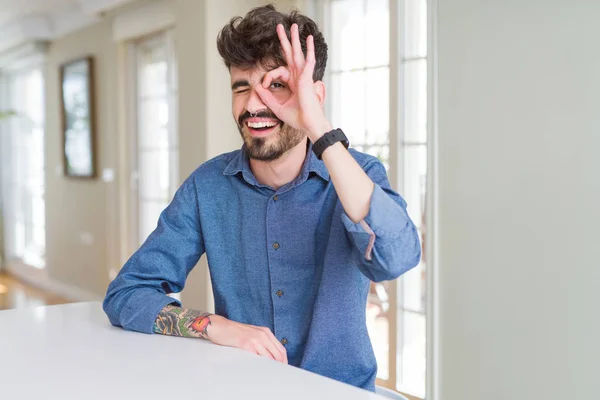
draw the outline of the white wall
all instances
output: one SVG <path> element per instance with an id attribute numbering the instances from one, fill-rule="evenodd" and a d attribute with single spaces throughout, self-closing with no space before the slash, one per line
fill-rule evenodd
<path id="1" fill-rule="evenodd" d="M 102 298 L 109 282 L 108 271 L 110 242 L 114 237 L 107 222 L 115 210 L 109 207 L 113 187 L 99 179 L 92 180 L 66 179 L 62 174 L 62 136 L 61 131 L 59 69 L 63 63 L 88 55 L 94 55 L 94 84 L 96 125 L 96 165 L 99 176 L 103 168 L 114 168 L 116 164 L 116 143 L 117 139 L 116 120 L 116 47 L 111 40 L 112 32 L 110 20 L 104 21 L 50 43 L 46 65 L 46 124 L 45 147 L 46 177 L 45 186 L 46 214 L 46 262 L 48 278 L 60 284 L 69 285 L 75 289 L 82 289 L 98 298 Z M 89 238 L 82 241 L 82 235 Z"/>
<path id="2" fill-rule="evenodd" d="M 440 207 L 439 270 L 440 400 L 588 399 L 600 397 L 600 380 L 597 376 L 600 364 L 600 217 L 600 2 L 596 0 L 487 0 L 439 0 L 439 201 Z"/>

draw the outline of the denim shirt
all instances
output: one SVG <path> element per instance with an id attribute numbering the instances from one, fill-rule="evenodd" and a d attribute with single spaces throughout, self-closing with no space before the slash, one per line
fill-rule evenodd
<path id="1" fill-rule="evenodd" d="M 384 166 L 377 158 L 350 149 L 351 154 L 375 184 L 367 218 L 354 224 L 344 211 L 324 163 L 317 159 L 309 147 L 301 172 L 293 181 L 276 190 L 258 182 L 251 171 L 248 157 L 244 149 L 221 155 L 203 164 L 187 178 L 159 218 L 157 227 L 140 248 L 127 262 L 109 287 L 103 306 L 111 323 L 129 330 L 151 333 L 158 313 L 166 305 L 179 302 L 165 294 L 183 290 L 187 275 L 206 252 L 214 295 L 215 313 L 241 323 L 268 327 L 285 346 L 290 364 L 367 390 L 374 390 L 377 367 L 366 324 L 366 304 L 370 281 L 393 280 L 419 263 L 421 251 L 417 230 L 407 214 L 405 201 L 391 189 Z"/>

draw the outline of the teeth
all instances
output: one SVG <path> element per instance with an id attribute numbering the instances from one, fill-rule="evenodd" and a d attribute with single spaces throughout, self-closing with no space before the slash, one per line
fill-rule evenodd
<path id="1" fill-rule="evenodd" d="M 259 128 L 272 127 L 276 125 L 276 123 L 274 122 L 249 122 L 248 125 L 251 128 Z"/>

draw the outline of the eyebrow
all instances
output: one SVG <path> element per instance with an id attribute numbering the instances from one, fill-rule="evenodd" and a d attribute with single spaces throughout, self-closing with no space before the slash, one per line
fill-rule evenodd
<path id="1" fill-rule="evenodd" d="M 241 87 L 247 86 L 249 87 L 250 85 L 248 81 L 246 80 L 239 80 L 235 82 L 234 82 L 232 86 L 232 91 L 237 89 Z"/>

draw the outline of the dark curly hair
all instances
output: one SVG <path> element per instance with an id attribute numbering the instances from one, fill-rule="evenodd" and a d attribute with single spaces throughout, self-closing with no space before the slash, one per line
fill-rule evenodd
<path id="1" fill-rule="evenodd" d="M 243 19 L 239 16 L 232 18 L 229 24 L 225 25 L 218 35 L 217 40 L 217 48 L 227 67 L 250 68 L 259 65 L 268 70 L 287 65 L 276 31 L 277 24 L 282 24 L 286 31 L 288 38 L 290 38 L 290 28 L 294 23 L 298 25 L 301 44 L 303 53 L 306 57 L 306 39 L 311 34 L 314 39 L 315 55 L 316 63 L 313 75 L 313 81 L 322 81 L 327 61 L 327 45 L 322 34 L 314 21 L 296 11 L 286 14 L 277 11 L 271 3 L 270 5 L 255 8 L 248 12 Z"/>

